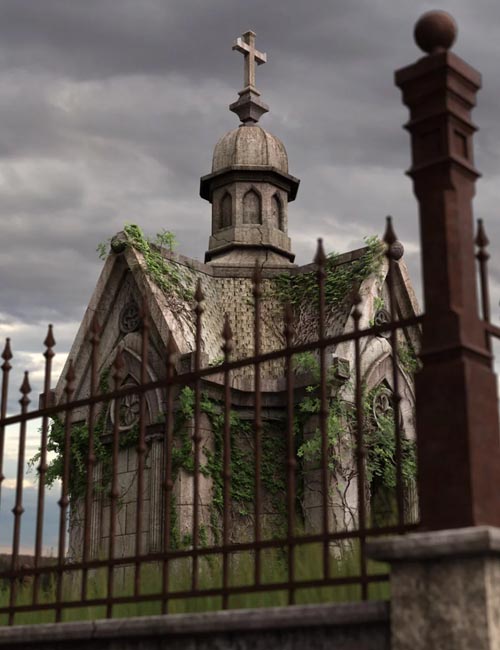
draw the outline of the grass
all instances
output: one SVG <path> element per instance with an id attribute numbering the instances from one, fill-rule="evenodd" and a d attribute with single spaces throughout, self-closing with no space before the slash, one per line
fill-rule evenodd
<path id="1" fill-rule="evenodd" d="M 274 590 L 234 594 L 229 597 L 228 607 L 232 609 L 280 606 L 289 605 L 289 593 L 285 586 L 288 581 L 288 564 L 286 551 L 278 549 L 263 549 L 261 553 L 261 582 L 262 586 L 274 584 L 280 587 Z M 152 595 L 152 600 L 113 605 L 113 618 L 162 614 L 161 590 L 162 586 L 162 567 L 156 563 L 145 563 L 141 570 L 140 593 Z M 361 600 L 361 588 L 359 584 L 333 585 L 295 588 L 295 604 L 306 604 L 332 602 L 349 602 Z M 323 579 L 322 546 L 318 543 L 301 545 L 295 548 L 293 568 L 296 582 Z M 202 595 L 201 596 L 168 598 L 168 614 L 214 611 L 222 609 L 222 595 Z M 231 587 L 251 588 L 254 584 L 254 554 L 248 551 L 231 554 L 229 565 L 229 583 Z M 55 622 L 55 581 L 50 581 L 39 593 L 39 602 L 54 605 L 49 610 L 16 613 L 14 624 L 35 624 Z M 198 590 L 220 589 L 222 585 L 222 558 L 218 556 L 205 556 L 198 559 Z M 192 590 L 192 559 L 188 557 L 169 560 L 169 593 Z M 329 554 L 330 578 L 346 578 L 360 576 L 359 553 L 351 550 L 340 554 Z M 62 621 L 90 620 L 106 617 L 105 606 L 64 607 Z M 63 579 L 63 602 L 79 603 L 81 594 L 81 574 L 77 572 L 66 572 Z M 88 599 L 106 598 L 107 569 L 98 569 L 88 574 Z M 114 596 L 133 596 L 133 567 L 127 567 L 115 570 Z M 369 583 L 368 598 L 377 600 L 389 598 L 389 585 L 386 581 Z M 16 606 L 31 605 L 33 596 L 33 584 L 17 585 Z M 371 575 L 387 573 L 387 566 L 368 560 L 367 573 Z M 8 607 L 10 595 L 10 584 L 5 584 L 0 590 L 0 607 Z M 7 614 L 0 614 L 0 625 L 6 625 L 8 621 Z"/>

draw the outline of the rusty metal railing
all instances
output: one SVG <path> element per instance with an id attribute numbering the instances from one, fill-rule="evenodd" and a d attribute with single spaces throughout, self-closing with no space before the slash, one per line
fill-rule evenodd
<path id="1" fill-rule="evenodd" d="M 327 336 L 325 324 L 329 306 L 325 295 L 326 259 L 320 242 L 316 256 L 318 308 L 318 339 L 294 345 L 294 313 L 290 305 L 284 306 L 284 348 L 262 353 L 262 274 L 257 266 L 252 277 L 254 356 L 231 360 L 235 343 L 227 315 L 222 333 L 224 362 L 215 367 L 202 367 L 201 356 L 203 333 L 204 296 L 199 282 L 194 297 L 195 346 L 193 369 L 178 373 L 177 356 L 171 336 L 166 353 L 164 378 L 148 382 L 147 368 L 150 322 L 146 303 L 142 308 L 140 384 L 123 387 L 125 363 L 120 349 L 112 365 L 113 388 L 102 394 L 98 386 L 100 327 L 95 317 L 88 332 L 90 387 L 88 396 L 74 400 L 77 378 L 71 361 L 65 376 L 64 398 L 59 404 L 50 404 L 52 363 L 55 343 L 51 326 L 45 341 L 44 391 L 40 409 L 28 410 L 31 389 L 27 372 L 21 387 L 20 414 L 7 415 L 12 353 L 8 339 L 3 353 L 0 431 L 0 454 L 3 454 L 7 427 L 19 426 L 17 471 L 12 548 L 9 566 L 0 571 L 1 593 L 7 594 L 0 606 L 0 613 L 10 625 L 38 612 L 51 612 L 55 621 L 63 620 L 69 610 L 104 607 L 100 614 L 111 618 L 120 604 L 153 602 L 159 604 L 159 611 L 167 614 L 173 601 L 213 597 L 221 608 L 231 607 L 231 599 L 247 594 L 286 593 L 288 603 L 296 602 L 299 591 L 315 588 L 358 586 L 360 599 L 369 598 L 369 586 L 388 580 L 385 570 L 370 570 L 364 544 L 369 536 L 415 530 L 416 522 L 408 516 L 405 507 L 405 483 L 401 469 L 401 429 L 399 417 L 398 366 L 398 331 L 418 327 L 422 317 L 397 318 L 393 275 L 396 262 L 392 253 L 395 237 L 390 222 L 385 236 L 391 321 L 361 329 L 360 295 L 353 295 L 352 330 L 336 336 Z M 367 477 L 366 416 L 363 412 L 363 389 L 361 373 L 361 340 L 389 332 L 393 360 L 392 372 L 396 475 L 396 520 L 381 526 L 369 525 L 367 501 L 370 489 Z M 355 439 L 351 457 L 357 480 L 357 501 L 353 523 L 344 529 L 331 528 L 329 486 L 332 476 L 328 421 L 329 407 L 327 350 L 348 340 L 354 347 L 354 424 L 348 432 Z M 294 354 L 314 350 L 319 356 L 319 402 L 321 522 L 317 530 L 301 528 L 301 512 L 297 499 L 299 471 L 294 425 L 297 403 L 296 378 L 293 362 Z M 284 362 L 285 399 L 283 427 L 286 496 L 283 534 L 263 535 L 262 520 L 266 495 L 262 480 L 262 452 L 264 423 L 261 370 L 265 363 L 280 358 Z M 231 448 L 232 372 L 244 368 L 253 368 L 253 472 L 254 510 L 251 535 L 239 536 L 233 525 L 232 494 L 234 483 Z M 222 502 L 220 539 L 203 540 L 200 513 L 200 481 L 203 475 L 201 423 L 203 394 L 202 382 L 215 373 L 222 378 L 222 392 L 219 404 L 222 418 Z M 175 445 L 176 400 L 181 388 L 189 385 L 194 391 L 192 450 L 192 522 L 190 540 L 182 547 L 175 543 L 171 512 L 177 507 L 174 498 L 175 478 L 172 458 Z M 135 542 L 131 553 L 117 552 L 116 541 L 121 494 L 119 477 L 120 447 L 120 410 L 122 401 L 134 395 L 138 400 L 138 434 L 135 448 L 137 492 L 135 516 Z M 152 425 L 163 440 L 161 523 L 161 548 L 145 548 L 143 533 L 146 460 L 150 425 L 147 421 L 146 396 L 152 390 L 163 390 L 165 405 L 164 422 Z M 110 455 L 109 493 L 103 497 L 109 511 L 109 534 L 99 556 L 92 553 L 93 522 L 98 505 L 95 473 L 97 468 L 95 423 L 99 404 L 110 404 L 114 414 L 107 443 Z M 44 557 L 44 521 L 50 421 L 57 417 L 62 418 L 63 445 L 57 555 L 49 561 Z M 23 481 L 26 467 L 26 427 L 32 421 L 40 421 L 36 530 L 31 565 L 22 564 L 20 543 L 23 520 Z M 84 461 L 87 479 L 84 493 L 77 498 L 71 494 L 72 442 L 76 413 L 87 413 L 88 444 Z M 297 553 L 307 545 L 319 545 L 321 572 L 309 576 L 297 573 Z M 68 554 L 68 525 L 71 509 L 82 509 L 80 552 Z M 244 552 L 251 560 L 253 577 L 244 584 L 234 584 L 230 559 Z M 284 569 L 280 579 L 266 580 L 263 554 L 273 549 L 282 555 Z M 337 575 L 331 568 L 339 563 L 339 554 L 348 542 L 357 569 L 350 575 Z M 211 584 L 199 582 L 205 560 L 219 562 L 220 576 Z M 175 562 L 189 559 L 189 582 L 175 585 Z M 153 593 L 147 589 L 146 567 L 154 567 L 161 579 Z M 100 594 L 89 586 L 104 570 L 105 577 Z M 123 590 L 123 575 L 130 577 L 132 588 Z M 48 596 L 46 585 L 50 583 L 52 590 Z"/>

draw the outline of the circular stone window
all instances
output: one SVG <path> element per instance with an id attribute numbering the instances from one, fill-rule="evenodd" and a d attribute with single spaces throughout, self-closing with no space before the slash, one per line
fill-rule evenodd
<path id="1" fill-rule="evenodd" d="M 141 323 L 141 317 L 139 308 L 135 302 L 130 302 L 124 306 L 120 314 L 119 323 L 120 330 L 125 334 L 138 330 Z"/>
<path id="2" fill-rule="evenodd" d="M 140 399 L 138 394 L 129 394 L 120 399 L 118 427 L 119 431 L 126 431 L 130 429 L 139 422 L 140 408 Z M 112 400 L 110 407 L 110 417 L 112 425 L 114 426 L 115 414 L 115 400 Z M 127 383 L 119 388 L 128 388 L 133 386 L 137 386 L 137 384 Z"/>

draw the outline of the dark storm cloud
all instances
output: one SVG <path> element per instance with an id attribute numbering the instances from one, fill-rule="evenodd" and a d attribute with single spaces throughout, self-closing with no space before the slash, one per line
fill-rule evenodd
<path id="1" fill-rule="evenodd" d="M 408 263 L 416 271 L 417 216 L 410 181 L 402 174 L 409 161 L 409 136 L 400 128 L 408 116 L 393 82 L 393 69 L 412 63 L 420 55 L 412 40 L 413 23 L 430 3 L 348 2 L 237 2 L 226 0 L 169 2 L 160 0 L 90 0 L 81 3 L 62 0 L 0 0 L 0 211 L 5 245 L 0 252 L 0 263 L 4 271 L 0 297 L 3 312 L 16 321 L 79 321 L 101 267 L 94 250 L 98 242 L 106 239 L 127 221 L 137 222 L 152 235 L 164 227 L 176 232 L 182 252 L 202 259 L 209 232 L 210 206 L 198 197 L 199 176 L 210 171 L 211 153 L 218 138 L 238 122 L 227 109 L 242 83 L 242 57 L 230 50 L 232 39 L 251 26 L 258 34 L 257 46 L 268 53 L 269 62 L 258 70 L 258 84 L 272 110 L 261 122 L 284 141 L 289 153 L 291 172 L 302 179 L 297 201 L 290 206 L 290 230 L 299 262 L 310 261 L 319 234 L 336 251 L 362 244 L 363 235 L 383 232 L 385 214 L 393 213 L 399 236 L 408 243 Z M 475 117 L 483 129 L 477 138 L 477 161 L 486 178 L 476 204 L 483 217 L 494 213 L 496 178 L 500 173 L 500 131 L 496 122 L 500 106 L 500 80 L 495 67 L 500 48 L 494 27 L 500 18 L 500 7 L 486 0 L 473 4 L 449 0 L 442 5 L 456 16 L 461 29 L 456 51 L 482 69 L 486 82 Z M 500 227 L 491 224 L 491 238 L 500 245 Z"/>

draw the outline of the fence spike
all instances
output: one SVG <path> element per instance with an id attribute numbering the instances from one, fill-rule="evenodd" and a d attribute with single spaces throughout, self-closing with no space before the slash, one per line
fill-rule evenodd
<path id="1" fill-rule="evenodd" d="M 202 288 L 201 283 L 201 279 L 198 279 L 194 296 L 195 301 L 199 306 L 202 301 L 203 301 L 205 297 Z"/>
<path id="2" fill-rule="evenodd" d="M 70 359 L 68 369 L 66 373 L 65 379 L 66 383 L 64 390 L 68 396 L 74 392 L 75 373 L 73 361 L 74 360 Z"/>
<path id="3" fill-rule="evenodd" d="M 258 259 L 256 259 L 252 276 L 253 288 L 253 293 L 254 297 L 260 297 L 262 294 L 261 288 L 262 278 L 262 268 L 260 264 Z"/>
<path id="4" fill-rule="evenodd" d="M 224 323 L 222 331 L 223 342 L 222 349 L 226 357 L 228 357 L 233 348 L 233 335 L 229 320 L 229 316 L 226 312 L 224 319 Z"/>
<path id="5" fill-rule="evenodd" d="M 294 333 L 293 318 L 293 310 L 291 305 L 288 301 L 284 307 L 284 329 L 286 344 L 287 348 L 291 346 Z"/>
<path id="6" fill-rule="evenodd" d="M 51 348 L 55 346 L 56 342 L 53 335 L 53 326 L 54 325 L 50 324 L 48 326 L 48 330 L 47 335 L 44 341 L 44 345 L 48 348 Z"/>
<path id="7" fill-rule="evenodd" d="M 386 228 L 383 239 L 387 246 L 390 255 L 390 249 L 392 245 L 397 241 L 397 237 L 392 224 L 392 217 L 387 215 L 386 220 Z"/>
<path id="8" fill-rule="evenodd" d="M 31 392 L 31 388 L 29 380 L 29 372 L 25 370 L 23 380 L 20 389 L 22 396 L 19 401 L 21 405 L 27 405 L 30 401 L 28 397 L 29 393 Z"/>
<path id="9" fill-rule="evenodd" d="M 477 220 L 477 229 L 476 234 L 475 243 L 478 248 L 483 251 L 490 243 L 485 230 L 482 217 Z"/>
<path id="10" fill-rule="evenodd" d="M 101 328 L 96 312 L 92 317 L 91 323 L 89 329 L 88 336 L 88 340 L 92 343 L 96 343 L 100 340 Z"/>
<path id="11" fill-rule="evenodd" d="M 353 294 L 352 301 L 354 305 L 354 308 L 352 312 L 352 317 L 355 321 L 359 322 L 362 316 L 362 313 L 359 307 L 362 301 L 361 295 L 360 295 L 359 291 L 355 291 Z"/>
<path id="12" fill-rule="evenodd" d="M 323 242 L 322 238 L 318 238 L 317 243 L 317 248 L 316 253 L 314 259 L 314 263 L 321 269 L 323 268 L 326 262 L 326 256 L 324 251 Z"/>
<path id="13" fill-rule="evenodd" d="M 112 365 L 113 369 L 112 375 L 115 382 L 115 387 L 118 388 L 120 381 L 125 377 L 125 361 L 122 348 L 120 347 L 117 351 L 115 358 Z"/>
<path id="14" fill-rule="evenodd" d="M 4 358 L 4 363 L 2 366 L 2 370 L 7 370 L 11 368 L 11 366 L 9 362 L 13 357 L 12 350 L 11 352 L 10 338 L 6 338 L 6 341 L 4 349 L 2 355 L 3 360 Z"/>

